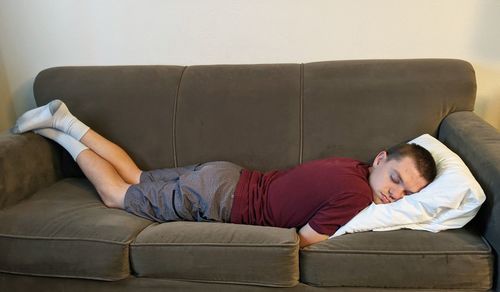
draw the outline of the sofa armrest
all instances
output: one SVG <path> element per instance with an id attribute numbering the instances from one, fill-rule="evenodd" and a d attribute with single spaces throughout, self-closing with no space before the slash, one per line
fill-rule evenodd
<path id="1" fill-rule="evenodd" d="M 39 189 L 49 186 L 62 177 L 60 167 L 61 148 L 41 136 L 31 133 L 21 135 L 7 134 L 0 134 L 0 209 L 13 205 L 28 197 Z"/>
<path id="2" fill-rule="evenodd" d="M 443 120 L 439 130 L 439 139 L 462 158 L 484 190 L 486 194 L 486 201 L 482 206 L 478 214 L 474 220 L 467 225 L 467 228 L 472 228 L 485 237 L 495 251 L 496 256 L 500 254 L 500 132 L 472 112 L 457 112 L 450 115 Z M 495 277 L 495 283 L 499 278 L 499 271 L 497 271 Z M 497 256 L 497 265 L 500 258 Z"/>

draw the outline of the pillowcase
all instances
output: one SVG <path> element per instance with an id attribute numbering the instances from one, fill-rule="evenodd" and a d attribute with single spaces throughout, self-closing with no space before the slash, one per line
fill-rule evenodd
<path id="1" fill-rule="evenodd" d="M 347 233 L 367 231 L 384 231 L 404 228 L 436 232 L 448 229 L 461 228 L 475 216 L 485 199 L 485 194 L 481 187 L 460 157 L 435 138 L 428 134 L 424 134 L 409 142 L 417 144 L 425 148 L 432 154 L 437 166 L 437 175 L 434 181 L 417 193 L 405 197 L 393 203 L 387 204 L 372 204 L 360 212 L 345 225 L 338 229 L 331 238 Z"/>

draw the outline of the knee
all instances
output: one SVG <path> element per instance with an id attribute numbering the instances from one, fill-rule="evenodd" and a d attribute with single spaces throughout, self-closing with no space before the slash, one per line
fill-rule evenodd
<path id="1" fill-rule="evenodd" d="M 117 208 L 121 207 L 119 205 L 114 198 L 109 196 L 105 196 L 101 195 L 102 200 L 105 206 L 109 208 Z"/>
<path id="2" fill-rule="evenodd" d="M 108 187 L 102 188 L 97 190 L 105 206 L 111 208 L 116 208 L 123 209 L 124 207 L 124 198 L 126 190 L 126 188 L 122 187 L 116 187 L 110 186 Z"/>

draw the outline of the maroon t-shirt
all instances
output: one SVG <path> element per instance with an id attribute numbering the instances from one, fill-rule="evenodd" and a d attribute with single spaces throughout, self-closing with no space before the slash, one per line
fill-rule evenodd
<path id="1" fill-rule="evenodd" d="M 282 227 L 289 228 L 293 227 L 300 228 L 308 223 L 319 234 L 332 235 L 339 228 L 372 202 L 372 191 L 368 183 L 369 166 L 358 161 L 346 158 L 329 158 L 305 163 L 289 169 L 285 170 L 262 173 L 257 171 L 243 170 L 236 188 L 231 215 L 231 223 Z"/>

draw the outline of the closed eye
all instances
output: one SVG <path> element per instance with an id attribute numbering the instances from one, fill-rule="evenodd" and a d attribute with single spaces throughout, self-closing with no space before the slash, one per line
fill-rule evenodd
<path id="1" fill-rule="evenodd" d="M 399 184 L 400 182 L 399 178 L 396 174 L 392 174 L 391 177 L 392 182 L 396 184 Z"/>
<path id="2" fill-rule="evenodd" d="M 398 171 L 394 170 L 396 171 L 391 175 L 391 179 L 393 183 L 398 184 L 402 184 L 404 188 L 404 181 L 402 180 L 400 175 Z M 409 195 L 414 194 L 414 192 L 407 190 L 404 191 L 405 195 Z"/>

